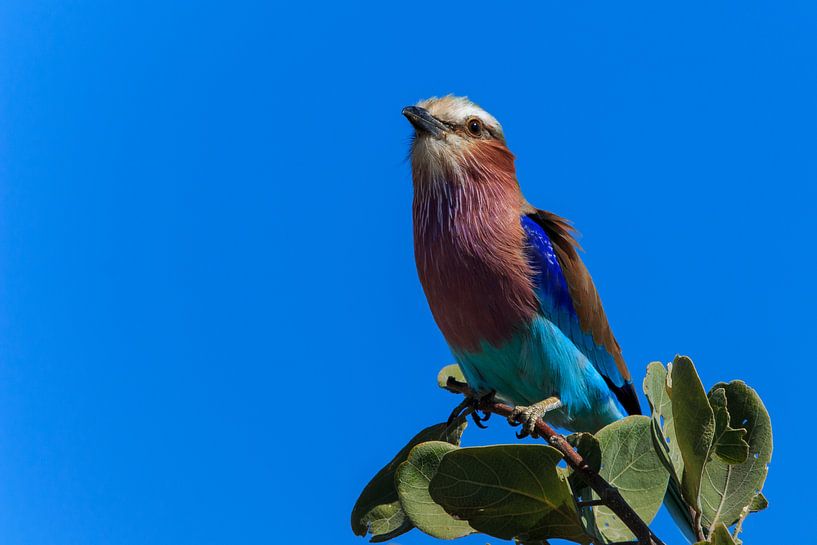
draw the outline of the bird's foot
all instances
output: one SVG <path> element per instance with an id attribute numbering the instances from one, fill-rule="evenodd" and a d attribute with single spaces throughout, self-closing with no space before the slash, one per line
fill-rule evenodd
<path id="1" fill-rule="evenodd" d="M 495 396 L 495 391 L 491 391 L 486 394 L 471 396 L 466 397 L 463 401 L 456 406 L 449 417 L 448 422 L 449 425 L 457 419 L 464 418 L 470 415 L 475 424 L 479 427 L 484 429 L 486 426 L 482 424 L 490 418 L 491 413 L 487 411 L 481 411 L 482 405 L 493 401 Z"/>
<path id="2" fill-rule="evenodd" d="M 536 438 L 538 435 L 535 428 L 537 420 L 550 411 L 560 408 L 562 404 L 561 400 L 554 396 L 529 406 L 518 406 L 514 408 L 512 413 L 507 418 L 509 423 L 513 426 L 522 424 L 522 429 L 516 434 L 519 439 L 529 436 Z"/>

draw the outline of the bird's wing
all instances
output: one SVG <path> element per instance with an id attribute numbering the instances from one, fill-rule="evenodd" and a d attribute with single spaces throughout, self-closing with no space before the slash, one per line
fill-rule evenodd
<path id="1" fill-rule="evenodd" d="M 580 248 L 575 240 L 571 224 L 565 219 L 546 211 L 533 209 L 521 218 L 523 228 L 527 237 L 527 257 L 534 271 L 534 282 L 543 312 L 579 349 L 597 369 L 624 409 L 630 414 L 641 414 L 640 405 L 619 345 L 614 337 L 592 279 L 578 253 Z"/>

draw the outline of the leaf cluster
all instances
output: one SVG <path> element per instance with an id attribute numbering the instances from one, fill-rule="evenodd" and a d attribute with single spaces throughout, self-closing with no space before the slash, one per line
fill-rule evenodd
<path id="1" fill-rule="evenodd" d="M 670 473 L 669 494 L 686 508 L 687 521 L 701 542 L 708 535 L 712 543 L 734 543 L 747 515 L 765 508 L 769 504 L 761 491 L 765 481 L 772 452 L 772 432 L 769 414 L 755 390 L 738 380 L 727 383 L 718 383 L 706 392 L 691 360 L 679 355 L 668 367 L 655 361 L 649 365 L 644 383 L 644 390 L 652 410 L 653 436 L 656 448 Z M 732 541 L 726 540 L 723 533 L 737 524 Z"/>
<path id="2" fill-rule="evenodd" d="M 652 416 L 631 416 L 608 425 L 595 434 L 581 433 L 568 436 L 568 441 L 594 470 L 619 491 L 633 511 L 647 524 L 654 518 L 666 496 L 674 499 L 700 543 L 734 545 L 746 515 L 768 505 L 761 492 L 771 454 L 771 428 L 768 415 L 756 393 L 742 382 L 718 383 L 707 394 L 689 358 L 678 357 L 666 367 L 660 363 L 649 364 L 643 388 L 652 409 Z M 387 541 L 414 528 L 439 539 L 455 539 L 475 532 L 531 544 L 558 538 L 582 544 L 624 542 L 634 538 L 626 526 L 585 483 L 581 475 L 561 465 L 562 454 L 548 445 L 516 444 L 464 447 L 459 444 L 467 423 L 461 419 L 449 424 L 435 424 L 415 435 L 364 489 L 352 511 L 352 530 L 360 536 L 370 535 L 372 542 Z M 457 366 L 448 366 L 441 371 L 437 382 L 444 387 L 450 375 L 463 380 Z"/>

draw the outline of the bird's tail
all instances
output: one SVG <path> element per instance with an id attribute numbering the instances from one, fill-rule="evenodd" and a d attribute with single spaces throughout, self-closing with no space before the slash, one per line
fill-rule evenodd
<path id="1" fill-rule="evenodd" d="M 688 542 L 691 544 L 697 542 L 694 529 L 694 524 L 691 513 L 682 498 L 679 483 L 671 477 L 664 500 L 664 504 L 671 517 Z"/>

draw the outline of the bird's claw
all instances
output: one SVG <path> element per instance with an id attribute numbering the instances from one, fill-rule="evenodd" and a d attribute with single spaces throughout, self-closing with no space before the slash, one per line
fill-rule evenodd
<path id="1" fill-rule="evenodd" d="M 491 413 L 481 408 L 486 404 L 494 400 L 495 392 L 492 391 L 486 394 L 478 396 L 471 396 L 467 397 L 459 404 L 455 408 L 449 417 L 448 422 L 449 425 L 456 420 L 460 418 L 464 418 L 470 415 L 473 421 L 476 426 L 483 429 L 487 427 L 482 423 L 489 420 Z"/>
<path id="2" fill-rule="evenodd" d="M 482 429 L 488 428 L 482 423 L 487 421 L 490 417 L 491 412 L 484 411 L 481 415 L 479 409 L 474 409 L 470 414 L 472 420 L 476 426 Z"/>
<path id="3" fill-rule="evenodd" d="M 521 425 L 522 427 L 520 431 L 516 433 L 517 438 L 521 439 L 529 436 L 535 438 L 539 437 L 536 428 L 537 421 L 550 411 L 561 407 L 561 401 L 557 398 L 553 397 L 529 406 L 517 406 L 507 418 L 510 425 L 514 426 Z"/>
<path id="4" fill-rule="evenodd" d="M 521 430 L 515 434 L 520 439 L 529 436 L 535 438 L 539 437 L 535 428 L 537 420 L 545 413 L 542 411 L 537 411 L 535 405 L 530 406 L 518 406 L 514 408 L 512 413 L 506 418 L 511 426 L 522 426 Z"/>

